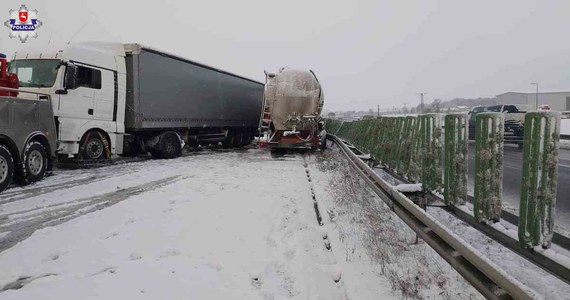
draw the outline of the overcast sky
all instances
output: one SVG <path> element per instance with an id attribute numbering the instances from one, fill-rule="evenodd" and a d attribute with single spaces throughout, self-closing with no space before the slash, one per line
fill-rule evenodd
<path id="1" fill-rule="evenodd" d="M 0 32 L 0 52 L 11 54 L 23 46 L 46 45 L 51 38 L 51 44 L 65 44 L 75 34 L 72 42 L 87 41 L 137 42 L 264 82 L 264 70 L 274 71 L 283 66 L 313 69 L 324 86 L 326 110 L 361 110 L 402 106 L 404 102 L 414 106 L 419 103 L 418 92 L 427 92 L 427 103 L 438 97 L 445 100 L 457 97 L 478 97 L 493 96 L 506 91 L 533 92 L 530 82 L 538 81 L 542 91 L 570 90 L 570 0 L 528 1 L 524 0 L 508 1 L 412 0 L 374 1 L 312 1 L 308 0 L 204 1 L 140 1 L 98 0 L 40 1 L 2 0 L 1 24 L 9 18 L 9 9 L 18 9 L 22 3 L 38 11 L 38 19 L 44 23 L 38 30 L 38 38 L 29 40 L 24 45 L 17 39 L 9 39 L 9 29 L 2 25 Z"/>

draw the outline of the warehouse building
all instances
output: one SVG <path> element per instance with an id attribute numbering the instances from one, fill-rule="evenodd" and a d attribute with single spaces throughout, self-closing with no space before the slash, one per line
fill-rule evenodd
<path id="1" fill-rule="evenodd" d="M 550 105 L 551 110 L 564 111 L 570 111 L 570 91 L 566 92 L 552 92 L 538 93 L 538 105 Z M 536 98 L 537 94 L 535 93 L 508 92 L 496 96 L 497 98 L 497 104 L 515 104 L 519 105 L 527 110 L 536 110 Z"/>

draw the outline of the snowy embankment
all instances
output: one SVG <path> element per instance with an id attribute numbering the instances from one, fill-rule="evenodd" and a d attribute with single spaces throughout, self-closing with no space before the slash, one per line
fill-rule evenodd
<path id="1" fill-rule="evenodd" d="M 354 171 L 343 156 L 333 150 L 322 156 L 311 156 L 313 163 L 309 164 L 315 188 L 317 199 L 321 199 L 319 206 L 327 230 L 333 237 L 332 250 L 337 257 L 346 257 L 341 264 L 344 274 L 349 268 L 345 264 L 360 261 L 368 265 L 385 278 L 399 297 L 406 299 L 476 299 L 484 298 L 445 261 L 423 241 L 417 239 L 415 233 L 401 220 L 388 207 L 367 185 Z M 378 283 L 364 279 L 359 283 L 363 290 Z M 376 296 L 371 298 L 357 298 L 360 299 L 384 299 Z"/>
<path id="2" fill-rule="evenodd" d="M 63 171 L 35 185 L 8 190 L 0 199 L 0 238 L 7 249 L 0 253 L 0 299 L 268 299 L 281 298 L 304 299 L 348 299 L 393 298 L 390 286 L 368 259 L 348 259 L 349 253 L 328 250 L 326 244 L 342 245 L 342 236 L 334 232 L 336 228 L 317 224 L 311 193 L 311 184 L 316 191 L 326 190 L 327 180 L 308 181 L 302 155 L 272 158 L 267 151 L 253 149 L 241 152 L 221 153 L 204 153 L 171 160 L 150 161 L 88 170 Z M 314 176 L 321 178 L 327 175 L 311 169 Z M 332 200 L 322 199 L 323 203 L 331 204 Z"/>

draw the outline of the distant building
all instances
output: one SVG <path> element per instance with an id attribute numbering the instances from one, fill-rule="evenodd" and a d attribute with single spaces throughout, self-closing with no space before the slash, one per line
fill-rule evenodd
<path id="1" fill-rule="evenodd" d="M 554 92 L 538 93 L 538 105 L 550 105 L 551 110 L 564 111 L 570 111 L 570 91 L 566 92 Z M 536 93 L 507 92 L 499 95 L 497 95 L 497 104 L 516 104 L 521 106 L 527 110 L 536 110 Z"/>

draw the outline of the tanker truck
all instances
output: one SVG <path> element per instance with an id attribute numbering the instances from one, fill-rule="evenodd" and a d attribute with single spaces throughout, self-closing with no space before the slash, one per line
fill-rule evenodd
<path id="1" fill-rule="evenodd" d="M 50 138 L 57 137 L 57 145 L 42 145 L 50 151 L 40 151 L 41 156 L 56 153 L 59 160 L 97 161 L 110 159 L 112 155 L 132 156 L 142 153 L 149 153 L 156 158 L 173 158 L 179 156 L 184 145 L 194 146 L 221 143 L 225 147 L 239 147 L 250 143 L 257 133 L 263 102 L 263 83 L 171 54 L 137 44 L 86 42 L 53 49 L 35 49 L 18 51 L 10 61 L 9 74 L 14 74 L 9 81 L 18 76 L 19 89 L 3 90 L 11 96 L 4 100 L 11 107 L 22 106 L 15 100 L 33 95 L 51 104 L 55 135 L 50 129 Z M 5 145 L 9 156 L 3 158 L 7 161 L 12 161 L 16 172 L 8 171 L 4 174 L 26 174 L 17 170 L 26 168 L 24 150 L 31 141 L 28 137 L 14 137 L 14 133 L 0 126 L 0 146 Z M 42 179 L 44 173 L 34 175 L 34 180 Z M 45 157 L 39 157 L 40 161 L 48 162 Z"/>
<path id="2" fill-rule="evenodd" d="M 260 142 L 262 146 L 267 146 L 271 148 L 297 148 L 314 150 L 326 147 L 326 133 L 324 129 L 324 123 L 320 116 L 324 102 L 324 95 L 320 84 L 313 71 L 283 68 L 276 73 L 266 73 L 266 81 L 264 93 L 264 107 L 260 122 L 260 128 L 262 132 L 266 132 L 265 137 Z"/>

